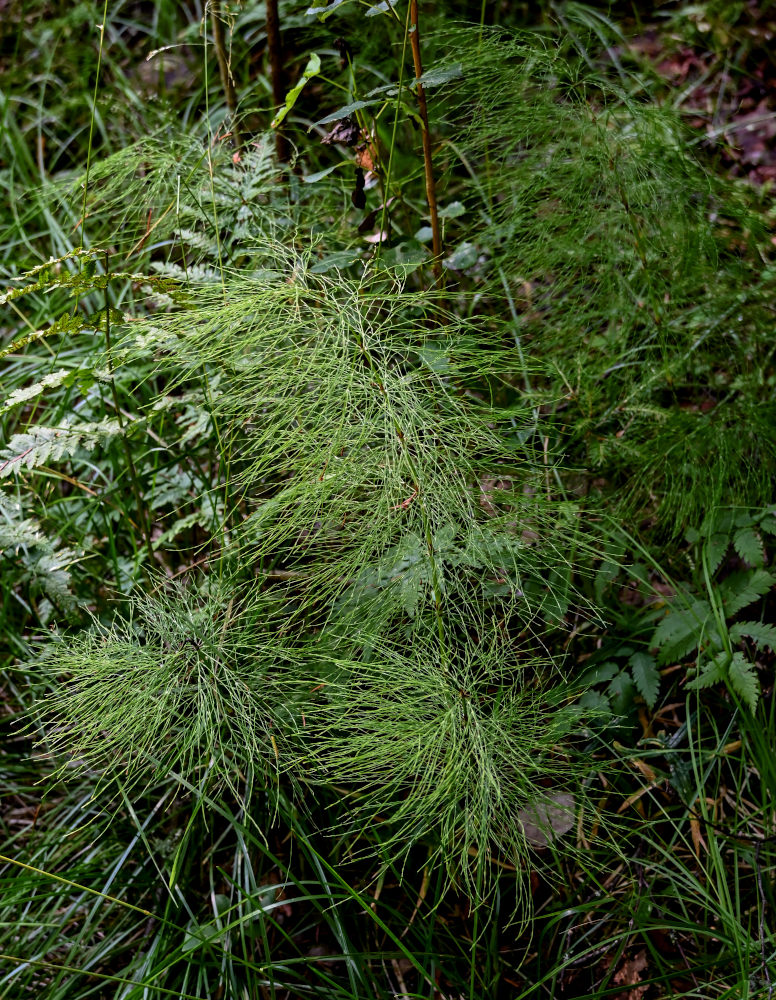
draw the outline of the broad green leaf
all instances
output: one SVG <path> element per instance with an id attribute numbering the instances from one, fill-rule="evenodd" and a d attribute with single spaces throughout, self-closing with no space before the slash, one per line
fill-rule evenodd
<path id="1" fill-rule="evenodd" d="M 376 5 L 369 8 L 366 12 L 366 17 L 372 17 L 382 13 L 388 13 L 391 9 L 395 7 L 399 0 L 384 0 Z"/>
<path id="2" fill-rule="evenodd" d="M 731 640 L 738 642 L 741 641 L 744 636 L 748 637 L 758 644 L 770 647 L 772 650 L 776 650 L 776 627 L 760 622 L 746 622 L 744 623 L 738 623 L 732 626 L 729 631 Z"/>
<path id="3" fill-rule="evenodd" d="M 631 673 L 637 689 L 644 699 L 649 707 L 653 707 L 657 699 L 660 683 L 660 674 L 654 657 L 644 652 L 636 652 L 630 658 Z"/>
<path id="4" fill-rule="evenodd" d="M 608 685 L 606 692 L 610 699 L 615 715 L 625 715 L 633 706 L 636 689 L 628 670 L 621 670 Z"/>
<path id="5" fill-rule="evenodd" d="M 451 368 L 449 355 L 445 349 L 435 345 L 432 342 L 418 349 L 418 355 L 423 362 L 430 370 L 440 374 L 445 374 L 449 373 Z"/>
<path id="6" fill-rule="evenodd" d="M 335 269 L 348 267 L 354 263 L 360 258 L 357 250 L 349 250 L 347 251 L 336 251 L 326 255 L 309 268 L 310 272 L 319 274 L 328 272 Z"/>
<path id="7" fill-rule="evenodd" d="M 754 713 L 759 696 L 759 682 L 753 665 L 740 652 L 736 652 L 733 657 L 728 670 L 729 679 L 731 687 L 749 709 Z"/>
<path id="8" fill-rule="evenodd" d="M 440 209 L 438 214 L 441 219 L 455 219 L 465 214 L 466 210 L 465 206 L 459 201 L 453 201 Z"/>
<path id="9" fill-rule="evenodd" d="M 437 68 L 425 71 L 418 82 L 426 88 L 430 88 L 441 85 L 455 79 L 460 78 L 463 74 L 463 68 L 461 62 L 452 66 Z"/>
<path id="10" fill-rule="evenodd" d="M 307 184 L 314 184 L 346 164 L 345 159 L 335 164 L 324 169 L 308 175 L 302 175 L 301 180 Z"/>
<path id="11" fill-rule="evenodd" d="M 715 685 L 724 681 L 727 673 L 727 664 L 729 657 L 726 652 L 720 651 L 714 658 L 704 662 L 701 668 L 698 676 L 691 680 L 686 684 L 686 688 L 690 690 L 701 690 Z"/>
<path id="12" fill-rule="evenodd" d="M 304 87 L 311 78 L 317 75 L 321 69 L 321 64 L 320 57 L 314 52 L 309 59 L 302 76 L 295 86 L 286 95 L 284 107 L 277 113 L 271 124 L 271 128 L 277 128 L 293 108 Z"/>
<path id="13" fill-rule="evenodd" d="M 459 271 L 463 271 L 472 266 L 477 262 L 479 255 L 479 251 L 476 246 L 468 242 L 462 242 L 443 262 L 444 267 Z"/>
<path id="14" fill-rule="evenodd" d="M 591 686 L 611 680 L 620 672 L 620 665 L 613 661 L 607 661 L 592 667 L 583 673 L 582 684 Z"/>
<path id="15" fill-rule="evenodd" d="M 323 22 L 341 6 L 350 1 L 348 0 L 312 0 L 311 5 L 305 13 L 309 16 L 317 16 L 319 21 Z"/>
<path id="16" fill-rule="evenodd" d="M 732 574 L 722 583 L 720 588 L 726 616 L 731 617 L 766 594 L 776 582 L 776 577 L 764 569 L 757 569 L 752 571 L 745 571 Z"/>
<path id="17" fill-rule="evenodd" d="M 680 660 L 697 647 L 706 625 L 712 618 L 711 609 L 707 601 L 694 601 L 690 607 L 673 610 L 659 623 L 653 635 L 652 644 L 660 649 L 659 662 L 665 663 L 672 659 Z"/>
<path id="18" fill-rule="evenodd" d="M 738 530 L 733 539 L 733 544 L 739 556 L 752 567 L 761 567 L 764 563 L 764 551 L 761 536 L 751 527 L 745 527 Z"/>
<path id="19" fill-rule="evenodd" d="M 386 249 L 381 257 L 385 264 L 402 272 L 408 274 L 420 267 L 428 258 L 428 250 L 415 240 L 408 238 L 393 246 Z"/>
<path id="20" fill-rule="evenodd" d="M 339 108 L 335 111 L 314 123 L 314 126 L 330 124 L 348 117 L 356 111 L 381 103 L 385 98 L 374 98 L 372 99 L 358 100 Z"/>
<path id="21" fill-rule="evenodd" d="M 578 704 L 591 715 L 603 716 L 610 716 L 612 712 L 610 701 L 605 695 L 597 691 L 587 691 L 580 698 Z"/>

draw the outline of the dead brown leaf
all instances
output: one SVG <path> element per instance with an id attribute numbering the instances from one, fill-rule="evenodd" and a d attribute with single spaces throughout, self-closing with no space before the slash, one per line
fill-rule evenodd
<path id="1" fill-rule="evenodd" d="M 648 989 L 648 985 L 641 985 L 641 973 L 647 969 L 648 965 L 646 951 L 642 950 L 632 957 L 626 960 L 615 974 L 613 980 L 616 985 L 632 987 L 613 997 L 612 1000 L 641 1000 Z"/>

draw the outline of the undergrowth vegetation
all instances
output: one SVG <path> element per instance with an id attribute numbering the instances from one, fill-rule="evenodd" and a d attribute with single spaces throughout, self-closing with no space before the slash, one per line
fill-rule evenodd
<path id="1" fill-rule="evenodd" d="M 2 209 L 0 516 L 4 709 L 0 997 L 252 998 L 766 997 L 775 991 L 773 558 L 776 547 L 773 215 L 760 188 L 719 172 L 676 102 L 667 102 L 627 31 L 593 6 L 449 3 L 247 2 L 10 6 L 2 46 L 0 174 L 10 200 Z"/>

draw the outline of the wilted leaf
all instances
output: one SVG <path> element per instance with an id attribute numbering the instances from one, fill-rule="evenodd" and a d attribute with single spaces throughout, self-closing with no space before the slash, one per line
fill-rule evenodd
<path id="1" fill-rule="evenodd" d="M 617 995 L 613 1000 L 640 1000 L 649 988 L 648 984 L 641 985 L 641 975 L 648 967 L 646 953 L 643 949 L 633 957 L 626 960 L 615 974 L 613 980 L 616 985 L 621 986 L 634 987 Z"/>
<path id="2" fill-rule="evenodd" d="M 353 146 L 359 141 L 361 134 L 361 130 L 354 118 L 349 116 L 335 123 L 334 128 L 321 139 L 322 144 L 330 145 L 333 144 L 342 144 L 346 146 Z"/>
<path id="3" fill-rule="evenodd" d="M 518 819 L 528 843 L 537 848 L 544 848 L 571 829 L 574 824 L 575 801 L 573 796 L 566 792 L 553 792 L 544 797 L 535 799 L 531 804 L 518 812 Z"/>

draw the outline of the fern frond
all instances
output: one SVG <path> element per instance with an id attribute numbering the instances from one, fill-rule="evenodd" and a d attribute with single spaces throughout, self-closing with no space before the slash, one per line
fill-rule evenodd
<path id="1" fill-rule="evenodd" d="M 55 605 L 66 612 L 71 611 L 76 603 L 72 592 L 70 567 L 79 559 L 79 554 L 72 549 L 60 546 L 59 540 L 48 535 L 37 519 L 24 516 L 21 503 L 0 490 L 0 557 L 11 558 L 22 571 L 15 574 L 15 586 L 27 585 L 47 596 L 47 603 L 39 608 L 39 617 L 45 623 L 49 618 Z"/>
<path id="2" fill-rule="evenodd" d="M 67 423 L 60 427 L 35 426 L 31 430 L 15 434 L 0 452 L 0 479 L 23 469 L 31 470 L 50 461 L 56 461 L 73 456 L 80 450 L 90 451 L 122 433 L 122 429 L 117 419 L 108 418 L 98 422 Z"/>
<path id="3" fill-rule="evenodd" d="M 728 630 L 732 641 L 740 642 L 744 637 L 748 637 L 756 643 L 760 645 L 766 646 L 773 650 L 776 650 L 776 627 L 762 622 L 744 622 L 735 624 Z"/>

